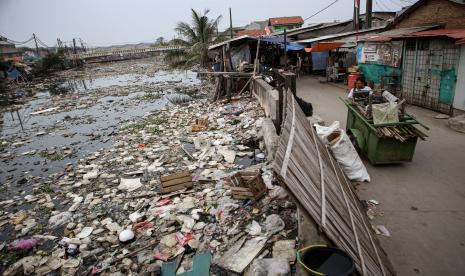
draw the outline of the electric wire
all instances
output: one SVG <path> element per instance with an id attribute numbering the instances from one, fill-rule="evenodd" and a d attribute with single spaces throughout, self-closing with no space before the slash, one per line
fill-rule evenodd
<path id="1" fill-rule="evenodd" d="M 324 11 L 339 1 L 340 0 L 336 0 L 334 1 L 322 9 L 318 11 L 310 16 L 304 19 L 304 21 L 305 21 L 315 16 Z"/>

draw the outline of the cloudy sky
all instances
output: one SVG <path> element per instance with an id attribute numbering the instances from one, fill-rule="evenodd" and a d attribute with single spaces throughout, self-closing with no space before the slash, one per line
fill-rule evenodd
<path id="1" fill-rule="evenodd" d="M 93 46 L 145 42 L 152 42 L 158 37 L 162 36 L 169 39 L 175 36 L 173 29 L 177 22 L 190 20 L 190 7 L 200 11 L 209 8 L 212 17 L 223 15 L 219 30 L 227 28 L 229 21 L 228 7 L 232 8 L 233 26 L 241 26 L 256 20 L 265 20 L 270 17 L 289 16 L 299 15 L 305 18 L 320 10 L 335 0 L 289 0 L 285 1 L 271 0 L 178 0 L 161 1 L 157 0 L 0 0 L 0 34 L 16 41 L 25 41 L 34 33 L 46 44 L 51 46 L 56 44 L 57 37 L 64 41 L 71 41 L 73 37 L 80 38 L 86 43 Z M 349 19 L 352 15 L 353 0 L 339 0 L 327 10 L 306 21 L 307 23 Z M 374 11 L 388 10 L 393 11 L 399 10 L 403 6 L 411 4 L 414 0 L 374 0 Z M 362 14 L 364 10 L 365 0 L 361 0 Z"/>

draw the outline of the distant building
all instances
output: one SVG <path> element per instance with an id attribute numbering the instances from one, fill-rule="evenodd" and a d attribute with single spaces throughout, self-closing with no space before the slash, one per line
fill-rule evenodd
<path id="1" fill-rule="evenodd" d="M 317 23 L 310 26 L 303 27 L 291 30 L 286 33 L 292 39 L 298 40 L 307 39 L 336 34 L 349 32 L 353 31 L 353 19 L 344 21 L 325 23 Z M 393 21 L 395 16 L 396 16 L 396 12 L 377 11 L 372 13 L 372 28 L 376 28 L 386 26 Z M 365 26 L 365 14 L 361 14 L 360 17 L 361 26 Z"/>
<path id="2" fill-rule="evenodd" d="M 14 43 L 8 42 L 7 38 L 3 37 L 0 36 L 0 56 L 5 60 L 13 60 L 17 61 L 21 60 L 21 52 L 16 47 Z"/>
<path id="3" fill-rule="evenodd" d="M 285 17 L 269 18 L 268 23 L 268 27 L 271 31 L 272 32 L 278 32 L 286 30 L 291 30 L 296 28 L 300 28 L 303 25 L 304 21 L 302 17 L 300 16 L 293 16 L 289 17 Z"/>

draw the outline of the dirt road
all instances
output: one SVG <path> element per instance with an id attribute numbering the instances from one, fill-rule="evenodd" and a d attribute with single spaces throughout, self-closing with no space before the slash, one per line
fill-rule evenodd
<path id="1" fill-rule="evenodd" d="M 358 188 L 360 199 L 377 199 L 380 203 L 379 209 L 385 214 L 372 221 L 373 225 L 385 225 L 391 233 L 391 237 L 378 236 L 399 275 L 465 275 L 465 193 L 465 135 L 447 128 L 445 120 L 434 119 L 435 112 L 410 105 L 407 110 L 431 128 L 427 141 L 418 141 L 413 163 L 383 166 L 373 166 L 365 162 L 372 179 L 371 183 L 361 184 Z M 338 97 L 345 97 L 346 91 L 339 85 L 319 83 L 317 79 L 312 77 L 302 77 L 297 82 L 298 96 L 313 103 L 315 113 L 321 116 L 327 124 L 338 119 L 344 127 L 347 109 Z"/>

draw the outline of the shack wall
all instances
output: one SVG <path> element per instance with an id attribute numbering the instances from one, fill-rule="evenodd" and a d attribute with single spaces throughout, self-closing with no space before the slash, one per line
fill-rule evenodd
<path id="1" fill-rule="evenodd" d="M 363 74 L 366 79 L 371 81 L 376 84 L 379 84 L 382 76 L 386 76 L 395 75 L 400 76 L 402 72 L 400 68 L 383 65 L 373 64 L 365 64 L 359 63 L 361 64 L 358 64 Z"/>
<path id="2" fill-rule="evenodd" d="M 465 5 L 456 3 L 448 0 L 430 0 L 427 1 L 412 12 L 399 20 L 393 27 L 396 29 L 414 27 L 425 25 L 434 25 L 439 24 L 444 25 L 444 28 L 465 28 Z"/>
<path id="3" fill-rule="evenodd" d="M 465 111 L 465 45 L 462 45 L 460 49 L 459 65 L 458 66 L 457 80 L 454 99 L 453 106 L 455 109 L 459 109 L 460 110 Z"/>

